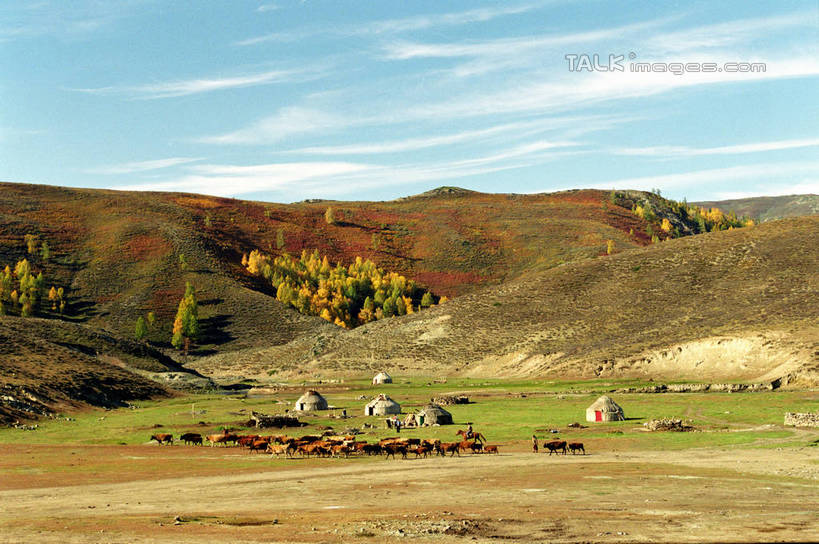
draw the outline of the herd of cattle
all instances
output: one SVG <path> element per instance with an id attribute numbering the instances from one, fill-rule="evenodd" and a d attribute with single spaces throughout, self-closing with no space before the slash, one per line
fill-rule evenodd
<path id="1" fill-rule="evenodd" d="M 414 438 L 386 438 L 374 443 L 358 440 L 355 435 L 346 436 L 330 435 L 324 436 L 308 435 L 299 437 L 281 436 L 239 435 L 228 432 L 204 436 L 196 433 L 186 433 L 179 436 L 179 441 L 192 445 L 202 445 L 207 441 L 211 447 L 216 445 L 245 447 L 251 453 L 257 452 L 289 457 L 302 456 L 335 457 L 355 455 L 383 455 L 387 458 L 399 455 L 404 458 L 413 453 L 417 458 L 432 455 L 459 455 L 463 452 L 498 454 L 499 447 L 495 445 L 487 445 L 475 440 L 465 440 L 458 442 L 447 443 L 437 440 Z M 161 445 L 172 445 L 174 441 L 173 434 L 156 434 L 151 436 L 151 440 Z"/>
<path id="2" fill-rule="evenodd" d="M 486 444 L 479 439 L 446 442 L 436 439 L 404 438 L 395 437 L 382 439 L 375 443 L 359 440 L 354 435 L 344 436 L 328 434 L 323 436 L 309 435 L 299 437 L 281 436 L 240 435 L 228 432 L 203 436 L 197 433 L 186 433 L 179 436 L 179 441 L 189 445 L 202 445 L 207 441 L 211 447 L 216 445 L 245 447 L 250 453 L 266 453 L 278 456 L 293 457 L 297 455 L 304 457 L 335 457 L 355 455 L 383 455 L 387 458 L 399 455 L 405 459 L 411 454 L 415 454 L 416 458 L 425 457 L 429 455 L 460 456 L 462 452 L 499 454 L 499 446 Z M 543 446 L 550 454 L 562 451 L 565 456 L 567 449 L 575 453 L 580 450 L 585 454 L 583 444 L 574 442 L 568 444 L 564 441 L 543 442 Z M 151 436 L 151 441 L 155 441 L 160 445 L 173 445 L 174 439 L 173 434 L 156 434 Z"/>

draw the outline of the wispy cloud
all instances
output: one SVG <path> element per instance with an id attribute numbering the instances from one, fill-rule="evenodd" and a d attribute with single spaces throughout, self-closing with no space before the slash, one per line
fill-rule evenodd
<path id="1" fill-rule="evenodd" d="M 218 135 L 208 136 L 198 139 L 199 143 L 216 144 L 238 144 L 261 145 L 275 143 L 293 135 L 332 131 L 348 126 L 355 122 L 347 118 L 320 110 L 302 107 L 287 107 L 281 109 L 275 114 L 262 119 L 244 128 Z"/>
<path id="2" fill-rule="evenodd" d="M 785 161 L 750 164 L 669 174 L 615 179 L 601 182 L 579 183 L 580 187 L 603 189 L 636 189 L 649 190 L 656 188 L 670 191 L 676 190 L 696 191 L 707 185 L 710 193 L 715 183 L 718 186 L 738 181 L 747 182 L 757 180 L 764 184 L 794 187 L 798 185 L 803 189 L 810 189 L 810 193 L 819 190 L 816 185 L 806 186 L 819 178 L 819 162 L 801 161 Z M 782 189 L 788 191 L 792 189 Z"/>
<path id="3" fill-rule="evenodd" d="M 271 3 L 267 3 L 269 4 L 263 4 L 259 6 L 256 10 L 258 12 L 267 12 L 274 11 L 280 9 L 278 5 Z"/>
<path id="4" fill-rule="evenodd" d="M 277 32 L 238 41 L 233 45 L 242 46 L 258 45 L 262 43 L 296 41 L 320 34 L 331 34 L 347 36 L 362 35 L 378 35 L 404 33 L 439 27 L 453 26 L 490 21 L 498 17 L 522 14 L 542 7 L 547 2 L 541 1 L 536 3 L 479 8 L 458 12 L 414 16 L 410 17 L 367 22 L 354 25 L 338 25 L 331 27 L 317 27 L 289 32 Z"/>
<path id="5" fill-rule="evenodd" d="M 448 134 L 388 141 L 330 146 L 313 146 L 281 151 L 282 153 L 324 155 L 365 155 L 399 153 L 437 147 L 469 143 L 502 136 L 508 138 L 526 138 L 542 132 L 558 130 L 566 130 L 574 134 L 582 127 L 582 132 L 587 132 L 605 129 L 622 120 L 608 116 L 580 116 L 576 117 L 554 117 L 494 125 L 484 128 Z"/>
<path id="6" fill-rule="evenodd" d="M 109 175 L 120 175 L 157 170 L 181 165 L 188 164 L 202 160 L 202 158 L 176 157 L 159 159 L 143 161 L 129 162 L 116 165 L 110 165 L 86 170 L 87 173 Z"/>
<path id="7" fill-rule="evenodd" d="M 263 191 L 282 192 L 294 199 L 314 197 L 349 195 L 371 188 L 439 180 L 454 179 L 526 167 L 562 158 L 582 152 L 564 149 L 574 144 L 566 142 L 537 141 L 508 148 L 491 154 L 458 160 L 390 165 L 354 162 L 324 161 L 285 162 L 256 165 L 195 165 L 188 168 L 188 173 L 178 178 L 165 181 L 147 181 L 126 186 L 125 190 L 175 191 L 197 192 L 221 196 L 236 196 Z"/>
<path id="8" fill-rule="evenodd" d="M 717 155 L 726 155 L 755 153 L 812 147 L 819 147 L 819 139 L 794 139 L 792 140 L 785 140 L 702 148 L 695 148 L 684 146 L 657 146 L 630 148 L 618 148 L 613 150 L 613 154 L 632 156 L 639 156 L 669 158 Z"/>
<path id="9" fill-rule="evenodd" d="M 795 12 L 782 15 L 757 18 L 749 18 L 707 25 L 702 25 L 691 28 L 657 34 L 646 41 L 645 50 L 655 56 L 661 54 L 676 53 L 704 49 L 734 47 L 738 44 L 757 41 L 761 34 L 769 36 L 773 33 L 798 27 L 815 29 L 816 23 L 816 10 L 805 12 Z"/>
<path id="10" fill-rule="evenodd" d="M 209 78 L 201 78 L 163 82 L 132 86 L 112 86 L 97 88 L 80 88 L 67 90 L 91 94 L 106 95 L 122 95 L 140 99 L 156 99 L 177 97 L 223 90 L 239 88 L 309 80 L 319 77 L 318 73 L 301 70 L 273 70 L 262 72 L 229 77 Z"/>

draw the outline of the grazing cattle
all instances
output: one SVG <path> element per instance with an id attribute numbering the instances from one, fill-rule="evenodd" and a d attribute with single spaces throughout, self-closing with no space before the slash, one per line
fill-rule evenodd
<path id="1" fill-rule="evenodd" d="M 402 455 L 402 459 L 406 459 L 408 450 L 406 445 L 400 444 L 389 444 L 382 447 L 385 453 L 385 457 L 388 458 L 391 456 L 394 458 L 396 453 L 400 453 Z"/>
<path id="2" fill-rule="evenodd" d="M 274 454 L 278 457 L 283 454 L 287 457 L 291 456 L 291 452 L 288 446 L 282 445 L 276 445 L 268 443 L 265 451 L 270 454 Z"/>
<path id="3" fill-rule="evenodd" d="M 205 438 L 210 442 L 211 448 L 217 443 L 226 445 L 230 442 L 235 443 L 239 438 L 237 435 L 228 433 L 223 433 L 219 434 L 209 435 Z"/>
<path id="4" fill-rule="evenodd" d="M 484 452 L 488 454 L 499 454 L 498 447 L 498 445 L 486 445 L 484 448 Z"/>
<path id="5" fill-rule="evenodd" d="M 443 456 L 450 452 L 450 456 L 454 456 L 456 453 L 460 456 L 461 443 L 457 442 L 451 443 L 440 443 L 438 452 Z"/>
<path id="6" fill-rule="evenodd" d="M 417 459 L 422 456 L 426 458 L 428 454 L 434 450 L 434 446 L 429 444 L 422 444 L 410 450 L 415 453 Z"/>
<path id="7" fill-rule="evenodd" d="M 383 449 L 380 444 L 364 444 L 361 450 L 369 456 L 374 455 L 381 455 Z"/>
<path id="8" fill-rule="evenodd" d="M 186 444 L 201 445 L 203 444 L 203 439 L 201 434 L 195 433 L 186 433 L 180 436 L 180 440 Z"/>
<path id="9" fill-rule="evenodd" d="M 331 447 L 331 450 L 334 457 L 340 457 L 342 453 L 347 459 L 351 450 L 348 446 L 341 444 L 336 444 Z"/>
<path id="10" fill-rule="evenodd" d="M 568 443 L 568 449 L 572 452 L 573 456 L 578 451 L 582 451 L 583 455 L 585 455 L 584 445 L 582 443 L 576 442 L 571 442 L 573 443 Z"/>
<path id="11" fill-rule="evenodd" d="M 243 447 L 248 447 L 260 437 L 256 436 L 240 436 L 237 441 L 237 445 Z"/>
<path id="12" fill-rule="evenodd" d="M 162 433 L 160 434 L 156 434 L 151 436 L 150 441 L 156 440 L 159 445 L 167 444 L 168 445 L 173 445 L 173 434 Z"/>
<path id="13" fill-rule="evenodd" d="M 301 437 L 297 440 L 307 443 L 310 443 L 318 441 L 322 439 L 322 437 L 314 435 L 306 435 Z"/>
<path id="14" fill-rule="evenodd" d="M 552 441 L 544 443 L 544 447 L 549 450 L 550 457 L 552 453 L 558 454 L 559 451 L 562 451 L 565 456 L 567 448 L 567 443 L 564 441 Z"/>
<path id="15" fill-rule="evenodd" d="M 265 440 L 256 440 L 248 446 L 250 453 L 257 452 L 266 451 L 269 444 L 269 442 Z"/>
<path id="16" fill-rule="evenodd" d="M 475 441 L 463 441 L 459 443 L 460 449 L 466 451 L 467 449 L 471 450 L 473 454 L 478 453 L 482 450 L 482 443 Z"/>

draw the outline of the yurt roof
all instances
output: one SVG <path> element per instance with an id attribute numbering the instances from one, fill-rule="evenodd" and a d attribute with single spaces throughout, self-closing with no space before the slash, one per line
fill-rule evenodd
<path id="1" fill-rule="evenodd" d="M 594 402 L 588 409 L 591 410 L 598 410 L 602 412 L 622 412 L 622 408 L 607 395 L 603 395 Z"/>
<path id="2" fill-rule="evenodd" d="M 440 406 L 436 404 L 429 404 L 419 411 L 428 414 L 443 415 L 447 415 L 451 416 L 451 414 Z"/>
<path id="3" fill-rule="evenodd" d="M 375 375 L 375 378 L 391 378 L 391 376 L 387 373 L 383 371 L 381 371 Z"/>
<path id="4" fill-rule="evenodd" d="M 398 403 L 386 395 L 380 394 L 375 398 L 370 401 L 366 406 L 375 406 L 380 404 L 393 405 L 398 405 Z"/>
<path id="5" fill-rule="evenodd" d="M 308 390 L 299 398 L 297 402 L 319 402 L 325 399 L 324 397 L 314 390 Z"/>

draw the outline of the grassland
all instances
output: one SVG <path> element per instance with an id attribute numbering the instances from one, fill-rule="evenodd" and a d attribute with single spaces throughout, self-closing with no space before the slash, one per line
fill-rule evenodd
<path id="1" fill-rule="evenodd" d="M 455 392 L 469 395 L 473 404 L 450 406 L 456 425 L 402 430 L 401 435 L 450 439 L 469 422 L 501 448 L 501 456 L 465 455 L 461 458 L 388 460 L 378 457 L 327 459 L 288 459 L 249 454 L 241 448 L 163 446 L 147 443 L 153 432 L 211 431 L 226 426 L 241 428 L 251 410 L 283 413 L 307 386 L 281 384 L 273 395 L 196 395 L 136 403 L 132 408 L 86 410 L 72 415 L 73 420 L 44 420 L 37 430 L 0 429 L 0 531 L 13 542 L 37 536 L 40 542 L 193 542 L 201 540 L 255 542 L 391 542 L 413 537 L 422 542 L 489 542 L 499 538 L 526 541 L 594 542 L 809 541 L 817 538 L 815 492 L 819 466 L 815 463 L 819 431 L 782 427 L 783 411 L 816 409 L 819 399 L 817 391 L 685 394 L 612 394 L 625 410 L 628 421 L 596 424 L 583 422 L 585 409 L 601 392 L 646 384 L 633 381 L 558 382 L 541 380 L 451 379 L 442 384 L 426 378 L 397 376 L 396 383 L 376 388 L 362 381 L 318 385 L 334 409 L 304 418 L 310 425 L 287 434 L 314 434 L 329 426 L 339 431 L 369 423 L 379 426 L 360 437 L 371 441 L 394 433 L 383 428 L 381 419 L 360 416 L 366 397 L 385 391 L 409 412 L 435 394 Z M 588 456 L 529 454 L 531 435 L 584 442 Z M 647 417 L 676 416 L 688 418 L 698 431 L 683 433 L 651 433 L 640 430 Z M 583 430 L 565 427 L 574 420 L 589 426 Z M 344 408 L 353 418 L 336 419 Z"/>

